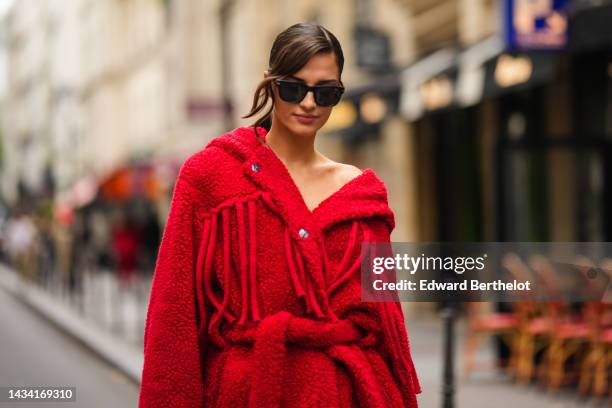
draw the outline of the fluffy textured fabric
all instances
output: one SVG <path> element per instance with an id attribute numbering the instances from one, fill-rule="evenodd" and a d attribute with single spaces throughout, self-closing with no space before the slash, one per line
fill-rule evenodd
<path id="1" fill-rule="evenodd" d="M 273 151 L 259 141 L 253 127 L 241 127 L 215 138 L 183 164 L 176 185 L 156 264 L 144 336 L 144 363 L 139 400 L 139 408 L 228 407 L 289 408 L 316 407 L 417 408 L 416 394 L 421 391 L 411 356 L 401 308 L 399 302 L 361 302 L 360 251 L 362 242 L 389 242 L 395 216 L 388 206 L 386 186 L 371 168 L 367 168 L 310 211 L 284 164 Z M 257 127 L 258 136 L 265 138 L 265 128 Z"/>

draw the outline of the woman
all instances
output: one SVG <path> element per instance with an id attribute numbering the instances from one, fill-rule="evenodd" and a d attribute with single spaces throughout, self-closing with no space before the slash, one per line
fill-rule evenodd
<path id="1" fill-rule="evenodd" d="M 388 206 L 386 187 L 373 171 L 331 161 L 314 148 L 316 133 L 323 126 L 342 94 L 343 53 L 336 37 L 320 25 L 305 23 L 293 25 L 278 35 L 272 47 L 268 69 L 256 91 L 250 117 L 263 110 L 270 99 L 273 106 L 251 127 L 241 127 L 213 139 L 203 150 L 189 158 L 180 170 L 158 257 L 145 330 L 145 356 L 139 407 L 377 407 L 416 407 L 420 387 L 410 355 L 401 309 L 398 302 L 360 302 L 360 245 L 362 241 L 389 242 L 395 218 Z"/>

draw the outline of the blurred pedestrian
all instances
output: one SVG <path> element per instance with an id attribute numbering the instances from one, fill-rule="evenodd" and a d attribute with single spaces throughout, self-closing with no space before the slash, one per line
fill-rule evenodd
<path id="1" fill-rule="evenodd" d="M 92 211 L 89 219 L 90 223 L 91 233 L 90 249 L 91 251 L 92 267 L 96 269 L 105 270 L 110 270 L 113 266 L 111 240 L 111 226 L 109 220 L 110 217 L 102 210 L 97 209 Z"/>
<path id="2" fill-rule="evenodd" d="M 38 264 L 37 268 L 39 272 L 40 283 L 46 288 L 51 281 L 56 267 L 56 246 L 53 238 L 52 221 L 42 217 L 38 219 L 39 242 L 38 249 Z"/>
<path id="3" fill-rule="evenodd" d="M 130 287 L 136 275 L 138 262 L 138 253 L 140 245 L 140 235 L 136 224 L 131 218 L 123 216 L 121 221 L 114 228 L 112 241 L 113 249 L 116 257 L 117 271 L 120 283 L 123 289 Z"/>
<path id="4" fill-rule="evenodd" d="M 82 212 L 75 213 L 74 221 L 71 226 L 70 232 L 71 236 L 71 242 L 68 272 L 68 287 L 70 295 L 82 294 L 83 284 L 83 277 L 87 262 L 88 248 L 90 240 L 90 231 L 87 222 L 87 216 Z"/>
<path id="5" fill-rule="evenodd" d="M 159 247 L 161 236 L 161 229 L 157 215 L 152 209 L 149 209 L 143 226 L 142 227 L 142 232 L 141 269 L 143 270 L 143 274 L 150 277 L 153 273 L 156 258 Z"/>
<path id="6" fill-rule="evenodd" d="M 9 263 L 10 261 L 6 246 L 6 229 L 7 225 L 8 217 L 7 211 L 5 207 L 0 206 L 0 262 L 4 262 Z"/>
<path id="7" fill-rule="evenodd" d="M 13 263 L 23 278 L 31 282 L 35 282 L 35 271 L 36 267 L 34 255 L 37 236 L 36 228 L 29 215 L 20 212 L 8 221 L 6 228 L 6 247 L 12 258 Z"/>

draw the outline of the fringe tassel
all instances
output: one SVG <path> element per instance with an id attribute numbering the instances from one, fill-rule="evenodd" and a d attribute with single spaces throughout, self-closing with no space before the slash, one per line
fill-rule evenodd
<path id="1" fill-rule="evenodd" d="M 201 337 L 206 328 L 206 318 L 204 298 L 203 277 L 203 269 L 204 253 L 206 249 L 206 243 L 208 242 L 211 228 L 210 227 L 210 220 L 206 218 L 204 225 L 199 249 L 197 258 L 196 273 L 196 296 L 200 318 L 199 328 L 198 332 Z"/>
<path id="2" fill-rule="evenodd" d="M 205 234 L 207 238 L 203 241 L 198 260 L 198 269 L 204 262 L 204 285 L 198 280 L 198 287 L 203 286 L 207 297 L 216 309 L 209 325 L 209 330 L 214 329 L 219 324 L 222 317 L 231 323 L 238 319 L 228 310 L 230 296 L 232 275 L 230 219 L 232 215 L 231 210 L 235 209 L 236 218 L 238 226 L 239 274 L 242 301 L 240 317 L 238 323 L 245 324 L 249 317 L 249 293 L 251 297 L 250 301 L 251 317 L 253 321 L 260 321 L 261 317 L 257 300 L 256 269 L 256 205 L 255 201 L 260 195 L 250 197 L 246 200 L 235 200 L 229 205 L 213 210 L 211 218 L 205 221 Z M 217 226 L 220 216 L 222 220 L 223 250 L 223 269 L 224 281 L 222 299 L 218 299 L 212 289 L 212 270 L 211 266 L 215 251 L 217 232 Z M 246 218 L 247 214 L 249 229 L 248 234 L 249 242 L 247 255 L 247 243 Z M 200 291 L 198 295 L 198 302 L 202 305 L 204 296 Z M 207 254 L 203 256 L 203 246 L 207 244 Z M 244 209 L 245 204 L 247 205 L 248 213 Z M 251 283 L 249 292 L 249 280 Z"/>
<path id="3" fill-rule="evenodd" d="M 299 248 L 294 248 L 296 252 L 296 257 L 298 262 L 298 268 L 303 279 L 305 283 L 306 289 L 306 295 L 308 300 L 307 307 L 307 313 L 314 312 L 316 316 L 320 318 L 325 316 L 320 307 L 312 286 L 312 283 L 306 273 L 302 257 L 299 253 Z"/>
<path id="4" fill-rule="evenodd" d="M 256 208 L 254 200 L 250 200 L 248 202 L 250 241 L 250 254 L 249 258 L 250 262 L 250 280 L 252 283 L 251 287 L 252 317 L 253 321 L 260 321 L 261 319 L 257 298 L 256 262 L 257 255 L 256 252 Z"/>
<path id="5" fill-rule="evenodd" d="M 325 282 L 329 282 L 332 278 L 331 273 L 331 265 L 327 252 L 325 245 L 325 240 L 322 240 L 321 244 L 322 248 L 322 264 L 323 274 Z"/>
<path id="6" fill-rule="evenodd" d="M 205 266 L 205 275 L 204 273 L 206 294 L 217 310 L 210 322 L 209 330 L 213 328 L 219 323 L 222 316 L 225 316 L 230 323 L 237 319 L 226 309 L 229 298 L 230 282 L 230 250 L 229 219 L 228 208 L 223 208 L 221 213 L 223 220 L 223 233 L 224 265 L 225 283 L 222 304 L 218 301 L 212 290 L 212 274 L 211 265 L 213 258 L 216 242 L 218 220 L 219 216 L 218 212 L 213 214 L 212 220 L 211 237 L 208 244 L 208 251 Z"/>
<path id="7" fill-rule="evenodd" d="M 355 246 L 356 248 L 358 229 L 362 229 L 363 239 L 364 242 L 368 242 L 370 235 L 368 230 L 363 228 L 359 222 L 354 221 L 348 245 L 338 270 L 339 271 L 336 275 L 334 280 L 329 285 L 327 290 L 328 296 L 343 283 L 351 277 L 354 273 L 360 269 L 361 261 L 360 253 L 357 254 L 351 266 L 347 268 L 347 265 L 350 259 L 350 253 L 354 252 Z"/>
<path id="8" fill-rule="evenodd" d="M 229 209 L 225 208 L 224 209 L 222 214 L 223 218 L 223 222 L 224 254 L 224 269 L 225 273 L 223 297 L 223 302 L 219 311 L 219 316 L 222 316 L 226 309 L 229 303 L 231 286 L 231 282 L 230 269 L 231 265 L 230 260 L 230 237 L 229 214 Z"/>
<path id="9" fill-rule="evenodd" d="M 358 221 L 353 221 L 348 243 L 342 259 L 338 268 L 338 271 L 343 271 L 346 267 L 349 261 L 355 245 L 357 240 L 357 234 L 359 226 Z"/>
<path id="10" fill-rule="evenodd" d="M 297 296 L 305 299 L 306 313 L 313 313 L 318 317 L 323 317 L 325 316 L 320 307 L 310 280 L 306 275 L 304 264 L 298 249 L 294 247 L 288 228 L 285 228 L 285 248 L 287 264 L 290 272 L 290 276 L 292 280 Z M 296 274 L 296 263 L 298 272 Z"/>
<path id="11" fill-rule="evenodd" d="M 212 210 L 210 218 L 205 219 L 197 263 L 197 273 L 196 277 L 198 309 L 203 318 L 198 331 L 203 334 L 206 326 L 205 297 L 209 300 L 215 310 L 208 325 L 209 331 L 215 329 L 224 317 L 230 324 L 237 320 L 239 324 L 246 324 L 250 317 L 252 321 L 262 321 L 257 295 L 257 272 L 256 200 L 260 198 L 273 211 L 279 210 L 269 194 L 259 193 L 231 201 Z M 325 317 L 318 300 L 311 279 L 307 274 L 302 255 L 298 246 L 294 243 L 288 228 L 286 226 L 284 236 L 285 253 L 290 276 L 296 295 L 304 300 L 306 313 L 312 313 L 320 318 Z M 350 278 L 360 265 L 360 256 L 356 257 L 352 264 L 348 266 L 357 245 L 357 238 L 361 224 L 356 220 L 352 226 L 348 244 L 336 273 L 332 269 L 326 250 L 323 248 L 322 264 L 325 282 L 331 282 L 327 290 L 328 295 Z M 228 308 L 230 299 L 232 274 L 230 217 L 234 210 L 237 222 L 239 262 L 239 276 L 241 295 L 241 309 L 239 318 L 233 315 Z M 222 296 L 218 299 L 212 288 L 212 264 L 216 247 L 217 230 L 220 217 L 222 221 L 223 271 L 224 280 Z M 328 314 L 333 320 L 337 318 L 330 309 Z M 367 231 L 362 228 L 366 241 L 368 236 Z"/>
<path id="12" fill-rule="evenodd" d="M 235 206 L 236 208 L 236 214 L 238 225 L 239 260 L 240 268 L 241 296 L 242 295 L 241 312 L 241 316 L 238 324 L 245 324 L 248 316 L 248 289 L 247 284 L 248 284 L 246 251 L 245 224 L 242 202 L 236 202 Z"/>
<path id="13" fill-rule="evenodd" d="M 304 297 L 306 294 L 303 288 L 299 278 L 297 274 L 293 256 L 293 251 L 291 245 L 290 236 L 288 228 L 286 228 L 284 236 L 285 238 L 285 247 L 286 257 L 291 279 L 295 290 L 296 296 L 300 297 Z"/>

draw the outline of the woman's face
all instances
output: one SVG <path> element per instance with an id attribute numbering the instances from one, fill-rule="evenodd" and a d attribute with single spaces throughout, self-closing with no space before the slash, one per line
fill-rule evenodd
<path id="1" fill-rule="evenodd" d="M 277 86 L 273 82 L 274 99 L 273 126 L 283 128 L 292 133 L 299 135 L 312 136 L 325 124 L 331 114 L 332 108 L 316 105 L 313 92 L 308 92 L 301 102 L 294 104 L 282 100 L 279 96 Z M 340 85 L 338 68 L 334 52 L 315 54 L 303 68 L 294 74 L 282 79 L 304 82 L 308 85 Z M 264 77 L 268 76 L 267 70 Z"/>

